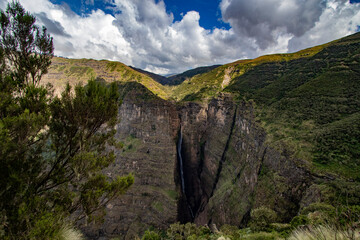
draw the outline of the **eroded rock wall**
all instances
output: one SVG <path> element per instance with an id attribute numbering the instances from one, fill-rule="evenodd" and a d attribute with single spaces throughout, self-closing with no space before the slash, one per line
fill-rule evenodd
<path id="1" fill-rule="evenodd" d="M 143 99 L 141 93 L 135 90 L 128 92 L 119 110 L 119 121 L 116 138 L 124 144 L 123 149 L 118 150 L 116 162 L 106 170 L 108 177 L 133 173 L 135 177 L 135 183 L 126 194 L 108 204 L 104 224 L 94 224 L 87 227 L 88 236 L 94 239 L 116 237 L 127 239 L 133 239 L 150 227 L 166 229 L 171 223 L 193 221 L 199 225 L 214 223 L 219 226 L 226 224 L 241 226 L 247 223 L 251 209 L 261 206 L 266 206 L 277 211 L 281 220 L 285 221 L 296 215 L 304 193 L 313 180 L 313 176 L 306 170 L 305 163 L 300 160 L 291 158 L 287 150 L 272 149 L 266 142 L 266 133 L 256 120 L 253 107 L 250 103 L 235 103 L 229 95 L 224 94 L 206 104 L 190 103 L 176 104 L 153 97 Z M 182 134 L 181 151 L 183 162 L 185 194 L 182 193 L 177 148 L 180 130 Z"/>
<path id="2" fill-rule="evenodd" d="M 109 203 L 106 208 L 106 216 L 103 224 L 93 223 L 88 226 L 86 230 L 88 237 L 95 239 L 103 237 L 107 239 L 118 236 L 122 239 L 133 239 L 151 226 L 158 228 L 165 228 L 170 224 L 177 221 L 177 215 L 178 187 L 175 182 L 177 157 L 176 152 L 176 139 L 179 126 L 179 120 L 175 105 L 157 98 L 143 99 L 140 91 L 131 91 L 127 95 L 119 109 L 119 121 L 115 138 L 123 144 L 123 148 L 116 151 L 116 162 L 105 171 L 109 177 L 132 173 L 136 181 L 127 193 Z"/>

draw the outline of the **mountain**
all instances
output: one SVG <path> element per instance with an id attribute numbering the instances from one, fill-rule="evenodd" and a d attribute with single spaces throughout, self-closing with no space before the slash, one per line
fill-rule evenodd
<path id="1" fill-rule="evenodd" d="M 153 93 L 164 99 L 168 99 L 168 89 L 150 77 L 135 70 L 119 62 L 115 62 L 104 60 L 99 61 L 91 59 L 70 59 L 58 57 L 54 57 L 48 72 L 43 78 L 43 84 L 50 83 L 54 86 L 55 93 L 59 94 L 68 81 L 72 86 L 81 83 L 85 83 L 90 79 L 101 79 L 107 82 L 117 81 L 124 82 L 138 82 L 143 85 Z"/>
<path id="2" fill-rule="evenodd" d="M 185 81 L 187 79 L 191 78 L 196 75 L 206 73 L 222 65 L 214 65 L 212 66 L 208 66 L 200 67 L 183 72 L 184 73 L 174 75 L 167 77 L 167 81 L 166 84 L 169 85 L 178 85 Z"/>
<path id="3" fill-rule="evenodd" d="M 131 68 L 150 77 L 163 85 L 167 85 L 171 86 L 180 84 L 187 79 L 188 79 L 196 75 L 201 74 L 208 72 L 217 67 L 222 66 L 220 65 L 214 65 L 212 66 L 208 66 L 200 67 L 186 71 L 182 73 L 178 74 L 171 74 L 167 76 L 163 76 L 146 71 L 138 68 L 132 67 Z"/>
<path id="4" fill-rule="evenodd" d="M 119 107 L 119 122 L 116 128 L 116 137 L 125 147 L 116 151 L 116 162 L 105 171 L 109 177 L 133 172 L 136 180 L 130 191 L 107 205 L 107 214 L 104 221 L 82 226 L 88 237 L 93 239 L 117 237 L 121 239 L 134 239 L 148 228 L 165 229 L 172 223 L 179 221 L 220 226 L 227 224 L 244 227 L 249 223 L 251 210 L 261 207 L 266 207 L 276 211 L 280 223 L 288 223 L 305 210 L 314 209 L 321 203 L 335 206 L 360 204 L 360 32 L 353 35 L 319 46 L 288 54 L 274 54 L 227 64 L 190 77 L 179 85 L 170 87 L 161 85 L 149 77 L 122 64 L 105 61 L 85 60 L 55 59 L 46 80 L 58 87 L 66 81 L 73 83 L 90 77 L 98 77 L 108 81 L 118 80 L 123 102 Z"/>
<path id="5" fill-rule="evenodd" d="M 132 67 L 130 66 L 132 69 L 141 73 L 148 76 L 153 79 L 159 83 L 163 85 L 166 85 L 168 81 L 168 78 L 157 74 L 146 71 L 138 68 Z"/>

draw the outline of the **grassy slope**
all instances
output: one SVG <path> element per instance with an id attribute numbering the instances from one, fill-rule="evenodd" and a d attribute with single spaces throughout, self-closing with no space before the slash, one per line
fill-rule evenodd
<path id="1" fill-rule="evenodd" d="M 240 99 L 253 100 L 257 106 L 259 117 L 268 133 L 268 140 L 272 145 L 281 149 L 282 144 L 293 150 L 294 155 L 313 162 L 316 170 L 336 173 L 344 177 L 360 180 L 360 37 L 359 33 L 326 45 L 320 52 L 309 57 L 277 62 L 266 62 L 256 66 L 242 75 L 235 78 L 225 90 L 237 94 Z"/>
<path id="2" fill-rule="evenodd" d="M 171 94 L 172 98 L 179 101 L 183 100 L 188 101 L 202 101 L 214 97 L 220 92 L 231 82 L 238 77 L 253 69 L 256 66 L 268 63 L 280 63 L 302 58 L 307 58 L 311 57 L 330 44 L 330 43 L 310 48 L 295 53 L 285 54 L 277 54 L 262 56 L 255 59 L 240 60 L 232 63 L 221 66 L 203 74 L 199 74 L 187 79 L 179 85 L 173 88 Z M 251 82 L 247 90 L 252 90 L 252 84 Z"/>
<path id="3" fill-rule="evenodd" d="M 186 71 L 180 74 L 172 75 L 174 76 L 169 76 L 164 84 L 169 85 L 178 85 L 180 84 L 187 79 L 189 79 L 196 75 L 206 73 L 222 65 L 214 65 L 212 66 L 208 66 L 200 67 Z"/>
<path id="4" fill-rule="evenodd" d="M 72 85 L 82 82 L 85 83 L 92 78 L 101 78 L 108 82 L 114 81 L 127 82 L 137 82 L 143 85 L 156 95 L 164 99 L 167 99 L 169 94 L 167 88 L 145 75 L 136 71 L 129 67 L 119 62 L 113 62 L 105 60 L 100 61 L 89 59 L 68 59 L 56 57 L 52 59 L 52 64 L 47 75 L 45 75 L 43 79 L 45 83 L 49 82 L 53 84 L 56 92 L 59 93 L 68 81 Z"/>

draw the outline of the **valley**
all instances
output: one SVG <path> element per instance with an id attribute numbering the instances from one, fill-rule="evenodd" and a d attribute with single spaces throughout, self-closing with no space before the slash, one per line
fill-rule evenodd
<path id="1" fill-rule="evenodd" d="M 53 58 L 48 74 L 43 77 L 44 82 L 53 84 L 56 93 L 61 91 L 67 81 L 72 85 L 86 81 L 90 78 L 106 82 L 118 82 L 122 102 L 119 106 L 115 138 L 123 144 L 122 149 L 116 150 L 116 161 L 103 171 L 110 177 L 132 173 L 136 181 L 127 193 L 107 204 L 104 222 L 95 222 L 81 227 L 88 237 L 95 239 L 117 237 L 133 240 L 149 228 L 166 230 L 170 224 L 193 222 L 199 225 L 215 225 L 219 227 L 226 224 L 241 227 L 249 226 L 251 210 L 263 207 L 275 210 L 279 223 L 288 223 L 305 209 L 319 203 L 334 205 L 341 204 L 360 205 L 360 32 L 333 42 L 294 53 L 269 55 L 250 60 L 242 60 L 232 63 L 203 69 L 177 78 L 177 85 L 163 85 L 150 75 L 117 62 L 76 59 Z"/>

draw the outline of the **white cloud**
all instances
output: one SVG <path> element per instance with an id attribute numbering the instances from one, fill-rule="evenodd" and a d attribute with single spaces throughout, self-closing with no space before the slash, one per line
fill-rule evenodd
<path id="1" fill-rule="evenodd" d="M 352 4 L 344 0 L 221 0 L 220 7 L 223 19 L 232 26 L 229 30 L 216 28 L 211 31 L 203 28 L 199 24 L 200 16 L 198 12 L 192 11 L 184 13 L 180 21 L 175 22 L 172 14 L 167 12 L 164 1 L 146 0 L 106 0 L 113 5 L 113 15 L 107 14 L 100 10 L 95 10 L 85 15 L 77 15 L 66 4 L 60 5 L 53 4 L 48 0 L 20 0 L 25 9 L 37 16 L 38 23 L 45 24 L 54 38 L 55 54 L 73 58 L 87 58 L 117 60 L 129 65 L 163 74 L 178 72 L 200 66 L 231 62 L 237 59 L 256 57 L 263 54 L 292 51 L 326 42 L 355 32 L 360 24 L 360 4 Z M 84 4 L 93 5 L 94 0 L 85 0 Z M 6 4 L 6 0 L 0 0 L 0 5 L 2 9 Z"/>
<path id="2" fill-rule="evenodd" d="M 332 0 L 327 2 L 327 5 L 320 17 L 319 21 L 315 23 L 315 26 L 301 36 L 292 38 L 289 42 L 289 51 L 292 52 L 301 49 L 316 45 L 322 44 L 328 42 L 356 32 L 360 23 L 360 3 L 356 4 L 351 4 L 347 1 L 340 1 Z"/>

